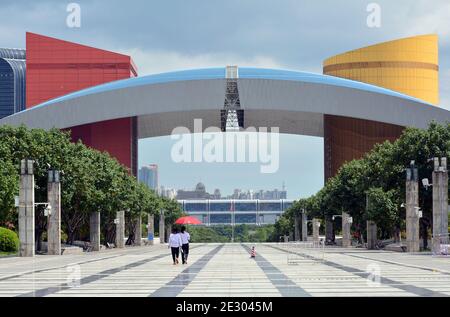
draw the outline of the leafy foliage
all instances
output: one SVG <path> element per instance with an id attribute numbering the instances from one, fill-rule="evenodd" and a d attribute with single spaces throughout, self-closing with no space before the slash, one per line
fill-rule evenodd
<path id="1" fill-rule="evenodd" d="M 35 160 L 35 198 L 37 202 L 47 201 L 47 170 L 50 168 L 62 171 L 61 182 L 61 201 L 63 230 L 68 236 L 67 241 L 71 243 L 78 238 L 83 238 L 83 233 L 89 230 L 79 230 L 88 223 L 89 215 L 93 212 L 100 212 L 102 216 L 102 224 L 105 240 L 108 241 L 114 238 L 114 229 L 113 220 L 118 210 L 126 210 L 127 217 L 134 218 L 144 214 L 157 214 L 163 203 L 175 214 L 174 202 L 161 199 L 156 194 L 143 184 L 139 184 L 134 176 L 114 158 L 109 155 L 87 147 L 80 142 L 71 143 L 70 133 L 54 129 L 47 131 L 39 129 L 28 129 L 24 127 L 16 127 L 1 126 L 0 131 L 0 224 L 11 224 L 17 228 L 17 214 L 14 208 L 14 196 L 18 195 L 19 168 L 21 159 L 28 158 Z M 36 226 L 37 236 L 39 241 L 46 227 L 46 220 L 41 209 L 36 209 Z"/>
<path id="2" fill-rule="evenodd" d="M 19 239 L 16 233 L 15 232 L 5 228 L 0 227 L 0 251 L 5 252 L 18 252 L 19 248 Z"/>
<path id="3" fill-rule="evenodd" d="M 405 228 L 405 210 L 401 206 L 405 199 L 405 169 L 414 160 L 419 172 L 419 179 L 431 178 L 433 167 L 429 159 L 435 157 L 450 157 L 450 123 L 443 125 L 431 123 L 427 130 L 407 128 L 399 139 L 394 142 L 386 142 L 376 145 L 373 150 L 360 159 L 348 162 L 341 167 L 336 176 L 328 180 L 325 186 L 315 195 L 307 199 L 300 199 L 281 217 L 275 226 L 275 235 L 289 234 L 294 228 L 294 216 L 305 209 L 309 218 L 325 218 L 335 214 L 340 214 L 344 211 L 350 214 L 353 218 L 353 229 L 359 233 L 364 233 L 366 220 L 372 220 L 376 222 L 384 236 L 392 235 L 394 231 Z M 423 212 L 422 226 L 428 227 L 432 220 L 432 192 L 420 186 L 419 196 L 420 200 L 419 204 Z"/>

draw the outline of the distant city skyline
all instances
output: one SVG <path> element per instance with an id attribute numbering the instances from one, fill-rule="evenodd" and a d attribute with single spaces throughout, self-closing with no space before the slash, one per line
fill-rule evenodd
<path id="1" fill-rule="evenodd" d="M 323 139 L 315 137 L 302 136 L 282 134 L 280 138 L 280 168 L 275 174 L 261 174 L 259 164 L 255 163 L 174 163 L 171 158 L 171 149 L 175 141 L 168 136 L 139 140 L 139 167 L 152 163 L 158 164 L 159 170 L 159 182 L 167 188 L 192 190 L 198 182 L 204 183 L 210 193 L 219 188 L 224 195 L 232 194 L 235 188 L 261 190 L 272 190 L 276 188 L 281 188 L 284 181 L 288 192 L 287 199 L 296 199 L 310 197 L 323 187 L 324 181 Z"/>
<path id="2" fill-rule="evenodd" d="M 245 189 L 235 188 L 231 194 L 224 194 L 220 188 L 215 188 L 211 191 L 206 189 L 206 185 L 201 182 L 198 182 L 195 187 L 187 189 L 186 188 L 180 189 L 164 188 L 163 185 L 161 191 L 163 196 L 169 197 L 171 193 L 176 192 L 176 198 L 180 200 L 189 199 L 260 199 L 264 200 L 273 199 L 287 199 L 287 192 L 283 182 L 282 188 L 262 189 Z"/>

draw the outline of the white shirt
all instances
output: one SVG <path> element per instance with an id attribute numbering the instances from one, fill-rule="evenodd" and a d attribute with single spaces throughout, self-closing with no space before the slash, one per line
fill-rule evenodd
<path id="1" fill-rule="evenodd" d="M 180 234 L 170 234 L 169 241 L 170 248 L 171 247 L 181 247 L 182 243 Z"/>
<path id="2" fill-rule="evenodd" d="M 186 230 L 184 233 L 180 233 L 182 242 L 182 244 L 188 244 L 190 239 L 190 235 Z"/>

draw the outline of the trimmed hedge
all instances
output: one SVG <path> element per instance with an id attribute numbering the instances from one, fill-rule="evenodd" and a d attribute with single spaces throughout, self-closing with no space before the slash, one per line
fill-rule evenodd
<path id="1" fill-rule="evenodd" d="M 19 239 L 16 233 L 15 232 L 5 228 L 0 227 L 0 251 L 5 252 L 18 252 L 19 248 Z"/>

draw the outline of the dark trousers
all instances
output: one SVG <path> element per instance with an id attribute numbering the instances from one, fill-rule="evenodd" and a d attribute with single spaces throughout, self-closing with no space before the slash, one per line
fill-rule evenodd
<path id="1" fill-rule="evenodd" d="M 179 256 L 179 247 L 171 247 L 171 251 L 174 264 L 175 263 Z"/>
<path id="2" fill-rule="evenodd" d="M 187 261 L 188 256 L 189 252 L 189 243 L 185 244 L 183 244 L 182 247 L 182 259 L 183 263 L 186 263 Z"/>

